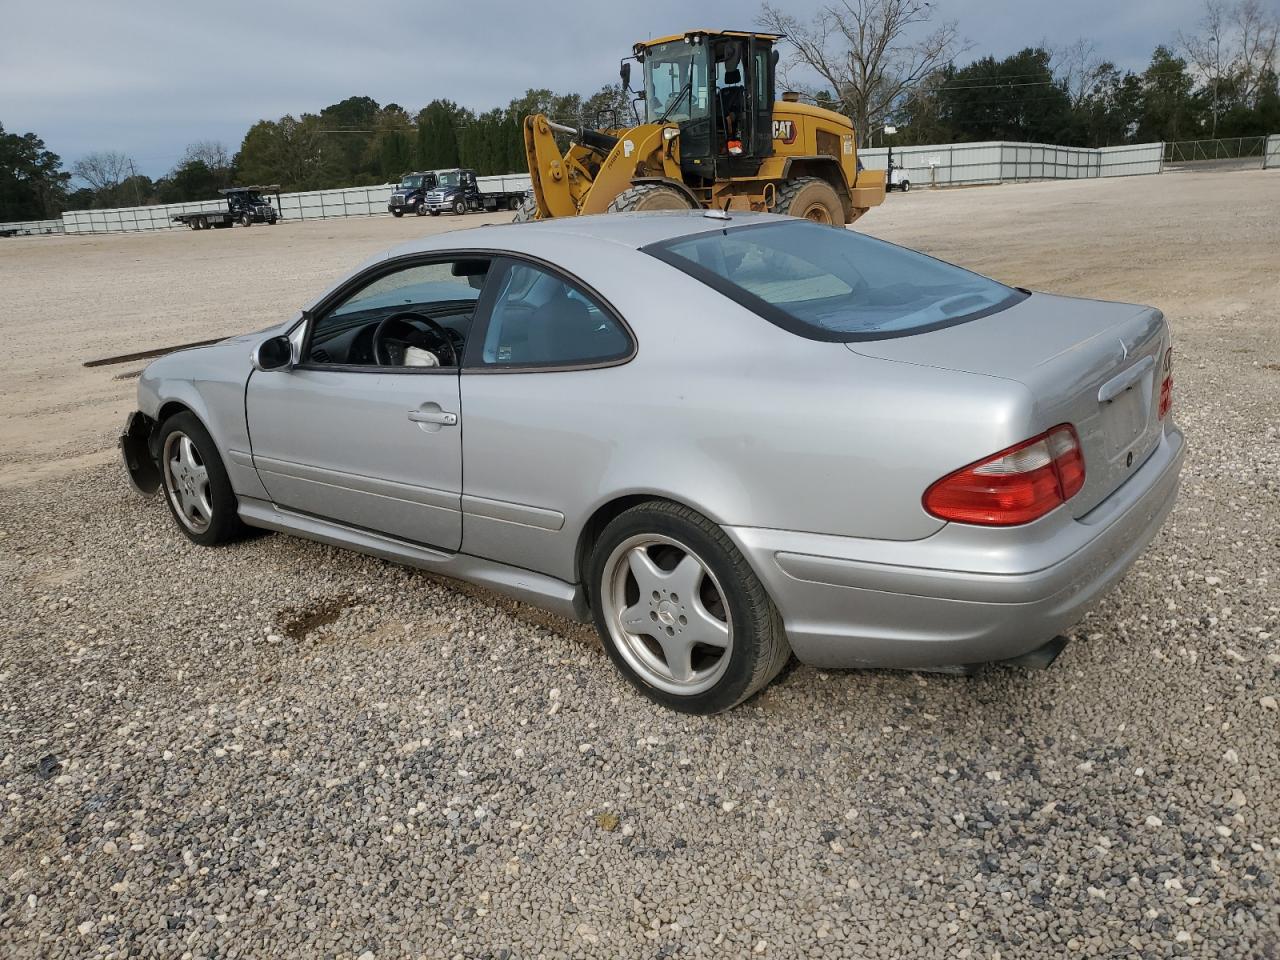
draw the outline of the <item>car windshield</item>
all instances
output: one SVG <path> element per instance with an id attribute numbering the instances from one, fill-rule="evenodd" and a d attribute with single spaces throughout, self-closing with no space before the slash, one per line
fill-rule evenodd
<path id="1" fill-rule="evenodd" d="M 407 176 L 402 179 L 400 186 L 405 189 L 411 190 L 419 188 L 422 184 L 422 176 Z"/>
<path id="2" fill-rule="evenodd" d="M 975 319 L 1004 309 L 1023 299 L 1027 294 L 966 270 L 913 251 L 857 233 L 800 220 L 755 224 L 670 240 L 644 248 L 649 253 L 704 282 L 779 326 L 812 339 L 847 342 L 909 335 Z"/>
<path id="3" fill-rule="evenodd" d="M 437 174 L 437 186 L 442 187 L 453 187 L 458 185 L 460 181 L 460 171 L 448 171 Z"/>

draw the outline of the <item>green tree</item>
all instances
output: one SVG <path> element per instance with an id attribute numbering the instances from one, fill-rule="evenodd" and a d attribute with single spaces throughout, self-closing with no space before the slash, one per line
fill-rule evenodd
<path id="1" fill-rule="evenodd" d="M 218 174 L 207 165 L 203 160 L 191 159 L 179 165 L 158 183 L 158 192 L 161 203 L 173 203 L 212 199 L 217 198 L 217 190 L 227 185 Z"/>
<path id="2" fill-rule="evenodd" d="M 57 155 L 47 150 L 43 141 L 33 133 L 17 134 L 6 133 L 0 123 L 0 222 L 53 218 L 60 212 L 66 199 L 70 174 L 61 170 L 61 160 Z"/>
<path id="3" fill-rule="evenodd" d="M 375 136 L 371 148 L 374 154 L 372 165 L 382 182 L 393 182 L 414 166 L 414 142 L 410 117 L 400 105 L 392 103 L 382 108 L 376 121 Z"/>
<path id="4" fill-rule="evenodd" d="M 1186 61 L 1176 56 L 1162 44 L 1153 53 L 1150 64 L 1141 76 L 1142 104 L 1136 131 L 1136 142 L 1161 140 L 1168 141 L 1193 138 L 1198 135 L 1200 119 L 1205 112 L 1203 103 L 1195 96 L 1193 79 L 1187 70 Z"/>
<path id="5" fill-rule="evenodd" d="M 418 115 L 417 162 L 425 169 L 444 169 L 459 166 L 459 119 L 465 112 L 452 101 L 437 99 L 428 104 Z"/>
<path id="6" fill-rule="evenodd" d="M 366 96 L 354 96 L 321 109 L 316 127 L 323 137 L 319 178 L 324 187 L 332 187 L 377 181 L 377 154 L 374 143 L 382 112 L 378 102 Z"/>
<path id="7" fill-rule="evenodd" d="M 277 121 L 260 121 L 252 126 L 245 136 L 235 162 L 240 177 L 245 183 L 280 184 L 285 191 L 313 190 L 324 186 L 321 167 L 323 136 L 317 116 L 304 114 L 299 120 L 287 115 Z"/>
<path id="8" fill-rule="evenodd" d="M 1027 48 L 1002 60 L 987 56 L 946 75 L 938 86 L 940 117 L 952 130 L 954 140 L 1005 140 L 1062 143 L 1070 136 L 1071 112 L 1069 96 L 1055 79 L 1050 68 L 1051 54 L 1043 48 Z"/>

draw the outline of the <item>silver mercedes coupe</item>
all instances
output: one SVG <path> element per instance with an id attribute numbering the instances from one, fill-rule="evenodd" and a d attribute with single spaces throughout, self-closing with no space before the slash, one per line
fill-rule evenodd
<path id="1" fill-rule="evenodd" d="M 770 215 L 699 211 L 590 217 L 470 229 L 408 243 L 372 260 L 276 328 L 165 356 L 146 368 L 120 445 L 133 484 L 146 494 L 161 489 L 180 531 L 202 546 L 230 541 L 247 525 L 306 537 L 474 582 L 596 627 L 615 666 L 646 696 L 676 710 L 708 714 L 735 706 L 771 682 L 791 655 L 820 667 L 956 668 L 997 661 L 1046 666 L 1065 642 L 1061 637 L 1125 571 L 1158 531 L 1175 500 L 1185 441 L 1173 422 L 1170 332 L 1160 311 L 1147 307 L 1028 292 L 855 232 Z"/>

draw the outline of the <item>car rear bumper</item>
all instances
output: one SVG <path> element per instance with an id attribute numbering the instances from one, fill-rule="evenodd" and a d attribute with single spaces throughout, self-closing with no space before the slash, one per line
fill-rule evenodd
<path id="1" fill-rule="evenodd" d="M 965 665 L 1016 658 L 1040 647 L 1078 622 L 1088 608 L 1116 583 L 1155 536 L 1175 502 L 1185 445 L 1181 432 L 1169 424 L 1155 450 L 1123 485 L 1087 514 L 1076 519 L 1063 507 L 1029 525 L 1000 529 L 950 523 L 935 535 L 916 541 L 870 540 L 744 527 L 725 527 L 761 578 L 782 615 L 793 650 L 801 661 L 826 668 L 867 666 L 913 668 Z"/>

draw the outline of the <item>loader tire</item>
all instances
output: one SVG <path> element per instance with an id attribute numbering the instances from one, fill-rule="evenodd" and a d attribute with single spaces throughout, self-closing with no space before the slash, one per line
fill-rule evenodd
<path id="1" fill-rule="evenodd" d="M 536 220 L 537 214 L 537 204 L 535 198 L 529 197 L 520 201 L 516 208 L 512 223 L 518 223 Z"/>
<path id="2" fill-rule="evenodd" d="M 607 212 L 657 211 L 666 210 L 689 210 L 694 208 L 688 197 L 677 189 L 663 184 L 646 183 L 629 188 L 617 196 L 609 205 Z"/>
<path id="3" fill-rule="evenodd" d="M 806 219 L 822 224 L 843 227 L 845 223 L 844 207 L 835 189 L 825 180 L 815 177 L 804 177 L 785 182 L 778 187 L 773 212 Z"/>

